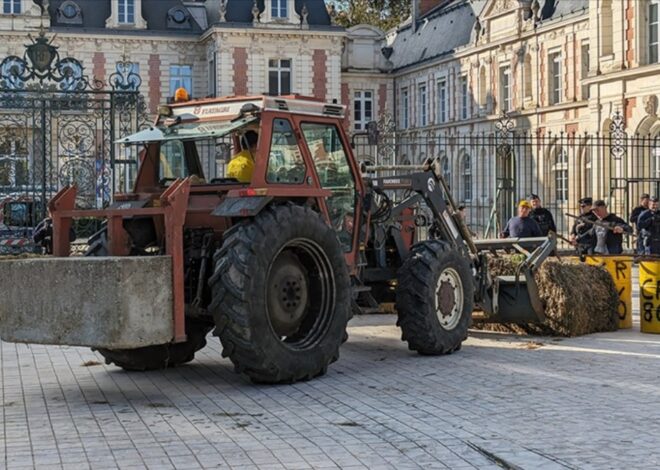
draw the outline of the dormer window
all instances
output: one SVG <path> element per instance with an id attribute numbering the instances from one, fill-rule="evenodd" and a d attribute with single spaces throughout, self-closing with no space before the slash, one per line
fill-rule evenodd
<path id="1" fill-rule="evenodd" d="M 65 0 L 59 7 L 57 10 L 57 21 L 61 23 L 68 24 L 82 24 L 82 13 L 79 6 L 72 0 Z"/>
<path id="2" fill-rule="evenodd" d="M 118 24 L 135 24 L 135 0 L 118 0 Z"/>
<path id="3" fill-rule="evenodd" d="M 168 28 L 179 29 L 191 29 L 192 25 L 190 18 L 190 13 L 185 9 L 181 7 L 174 7 L 169 10 L 167 14 L 167 24 Z"/>
<path id="4" fill-rule="evenodd" d="M 271 9 L 271 15 L 273 19 L 284 19 L 288 18 L 288 13 L 287 4 L 288 0 L 272 0 Z"/>
<path id="5" fill-rule="evenodd" d="M 20 14 L 21 12 L 21 0 L 3 0 L 3 13 L 6 14 Z"/>

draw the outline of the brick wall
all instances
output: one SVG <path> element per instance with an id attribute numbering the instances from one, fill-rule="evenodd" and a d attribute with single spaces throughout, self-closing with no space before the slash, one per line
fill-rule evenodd
<path id="1" fill-rule="evenodd" d="M 93 69 L 93 77 L 98 80 L 105 81 L 105 70 L 106 60 L 104 52 L 95 52 L 92 59 Z"/>
<path id="2" fill-rule="evenodd" d="M 161 62 L 159 54 L 150 54 L 148 64 L 148 84 L 149 88 L 148 90 L 149 106 L 150 112 L 154 113 L 157 112 L 157 108 L 161 101 Z"/>
<path id="3" fill-rule="evenodd" d="M 326 75 L 327 63 L 327 55 L 325 50 L 319 49 L 315 49 L 313 52 L 313 63 L 312 67 L 313 83 L 312 95 L 318 99 L 326 100 L 327 92 L 327 79 Z"/>
<path id="4" fill-rule="evenodd" d="M 248 89 L 247 85 L 248 79 L 248 58 L 247 49 L 243 47 L 236 47 L 233 52 L 234 80 L 233 94 L 237 96 L 246 95 L 248 94 Z"/>

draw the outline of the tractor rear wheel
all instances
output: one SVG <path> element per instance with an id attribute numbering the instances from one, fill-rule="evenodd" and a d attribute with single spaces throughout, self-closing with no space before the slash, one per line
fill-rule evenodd
<path id="1" fill-rule="evenodd" d="M 410 256 L 399 270 L 396 304 L 398 315 L 397 325 L 402 329 L 402 339 L 407 342 L 410 349 L 425 355 L 435 355 L 451 353 L 459 349 L 467 336 L 473 310 L 474 298 L 473 278 L 468 260 L 446 243 L 434 239 L 416 244 L 412 249 Z"/>
<path id="2" fill-rule="evenodd" d="M 238 372 L 244 373 L 253 381 L 259 383 L 290 383 L 315 377 L 325 373 L 329 364 L 338 359 L 340 346 L 347 338 L 346 329 L 351 307 L 351 286 L 344 255 L 335 232 L 312 209 L 290 204 L 267 208 L 250 221 L 235 225 L 225 233 L 223 246 L 216 252 L 214 273 L 210 280 L 212 291 L 211 310 L 214 314 L 216 326 L 215 332 L 223 346 L 223 357 L 229 357 Z"/>
<path id="3" fill-rule="evenodd" d="M 163 369 L 169 367 L 175 367 L 193 360 L 195 353 L 206 345 L 206 336 L 213 327 L 207 322 L 186 317 L 185 329 L 188 339 L 184 342 L 150 346 L 133 349 L 110 349 L 100 348 L 94 350 L 100 353 L 105 359 L 106 364 L 113 363 L 117 366 L 130 371 L 142 371 Z M 108 256 L 109 251 L 107 245 L 107 229 L 102 229 L 91 237 L 88 243 L 89 247 L 84 256 Z"/>

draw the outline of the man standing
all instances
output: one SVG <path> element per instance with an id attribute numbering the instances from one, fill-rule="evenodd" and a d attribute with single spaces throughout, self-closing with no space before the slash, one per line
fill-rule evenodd
<path id="1" fill-rule="evenodd" d="M 650 202 L 650 198 L 649 194 L 645 193 L 640 196 L 640 202 L 638 206 L 633 209 L 630 215 L 630 223 L 634 225 L 637 233 L 637 237 L 636 250 L 638 254 L 644 254 L 643 240 L 638 223 L 639 216 L 644 212 L 649 209 Z"/>
<path id="2" fill-rule="evenodd" d="M 556 227 L 554 219 L 550 211 L 542 206 L 539 196 L 535 194 L 530 194 L 529 199 L 532 209 L 529 216 L 536 221 L 540 228 L 543 236 L 546 236 L 551 231 L 556 233 Z"/>
<path id="3" fill-rule="evenodd" d="M 596 222 L 602 223 L 598 225 L 593 225 L 590 231 L 593 238 L 593 243 L 592 245 L 594 254 L 621 254 L 623 251 L 623 233 L 632 234 L 632 227 L 619 217 L 609 212 L 606 204 L 604 200 L 596 200 L 593 205 L 593 212 L 597 218 Z"/>
<path id="4" fill-rule="evenodd" d="M 591 197 L 586 197 L 579 200 L 580 214 L 580 219 L 576 220 L 575 221 L 571 229 L 569 239 L 572 245 L 576 247 L 578 255 L 592 254 L 591 250 L 592 250 L 595 243 L 593 239 L 593 233 L 589 233 L 593 225 L 586 223 L 589 221 L 594 221 L 598 219 L 592 211 L 592 205 L 593 201 Z"/>
<path id="5" fill-rule="evenodd" d="M 644 251 L 639 254 L 647 254 L 660 255 L 660 213 L 658 200 L 657 196 L 650 199 L 650 204 L 649 209 L 641 213 L 637 220 L 637 227 L 640 234 L 638 240 L 642 238 Z M 644 237 L 641 236 L 643 233 Z"/>
<path id="6" fill-rule="evenodd" d="M 530 217 L 530 213 L 532 208 L 531 204 L 526 200 L 521 200 L 518 206 L 518 216 L 515 216 L 510 219 L 501 235 L 501 238 L 517 238 L 538 237 L 543 236 L 541 229 L 535 220 Z"/>

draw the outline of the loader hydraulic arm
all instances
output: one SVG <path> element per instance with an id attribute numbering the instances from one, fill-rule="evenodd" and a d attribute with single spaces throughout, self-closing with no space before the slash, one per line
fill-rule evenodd
<path id="1" fill-rule="evenodd" d="M 414 173 L 395 175 L 397 176 L 368 178 L 368 183 L 376 193 L 381 193 L 386 190 L 406 190 L 411 192 L 412 194 L 392 208 L 392 216 L 397 216 L 406 208 L 422 203 L 430 209 L 433 215 L 433 224 L 438 238 L 449 243 L 457 250 L 465 254 L 477 255 L 478 251 L 467 228 L 458 213 L 457 207 L 452 197 L 448 187 L 435 162 L 430 161 L 425 164 L 423 171 Z M 379 167 L 367 167 L 371 171 L 378 171 Z"/>

